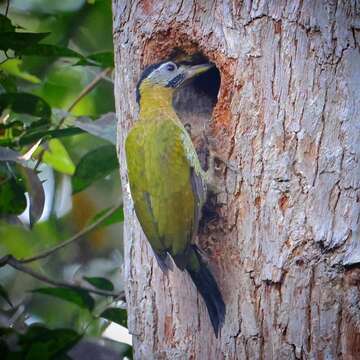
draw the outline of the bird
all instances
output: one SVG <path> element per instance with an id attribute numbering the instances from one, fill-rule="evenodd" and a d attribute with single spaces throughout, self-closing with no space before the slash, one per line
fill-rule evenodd
<path id="1" fill-rule="evenodd" d="M 126 137 L 125 148 L 129 185 L 136 215 L 147 239 L 151 246 L 160 269 L 165 273 L 173 269 L 174 262 L 179 269 L 188 273 L 205 303 L 216 338 L 225 320 L 225 303 L 216 281 L 205 261 L 200 248 L 195 244 L 198 228 L 207 194 L 207 175 L 201 167 L 195 148 L 187 131 L 179 119 L 173 107 L 173 99 L 175 91 L 215 65 L 208 62 L 195 65 L 188 61 L 175 61 L 167 59 L 149 66 L 142 72 L 136 88 L 136 99 L 139 106 L 138 118 Z"/>

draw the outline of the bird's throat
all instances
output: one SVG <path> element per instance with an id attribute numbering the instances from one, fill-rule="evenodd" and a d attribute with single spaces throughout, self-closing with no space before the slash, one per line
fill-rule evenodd
<path id="1" fill-rule="evenodd" d="M 172 104 L 173 98 L 174 89 L 160 86 L 145 84 L 140 87 L 140 117 L 144 118 L 156 116 L 159 113 L 169 112 L 173 113 L 174 112 Z"/>

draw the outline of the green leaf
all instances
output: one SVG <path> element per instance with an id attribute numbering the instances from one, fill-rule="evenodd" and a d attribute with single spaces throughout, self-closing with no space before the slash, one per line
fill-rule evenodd
<path id="1" fill-rule="evenodd" d="M 42 138 L 50 139 L 53 138 L 58 138 L 76 135 L 83 133 L 82 129 L 76 128 L 65 128 L 67 129 L 49 130 L 37 131 L 30 133 L 26 134 L 20 138 L 16 141 L 9 139 L 0 139 L 0 146 L 13 146 L 16 142 L 21 146 L 31 144 L 37 141 Z"/>
<path id="2" fill-rule="evenodd" d="M 75 51 L 68 48 L 62 47 L 56 45 L 44 44 L 36 44 L 29 46 L 17 51 L 17 54 L 26 55 L 30 55 L 46 57 L 67 57 L 78 58 L 83 59 L 83 56 Z"/>
<path id="3" fill-rule="evenodd" d="M 82 308 L 89 309 L 87 310 L 92 311 L 94 307 L 94 300 L 89 294 L 89 293 L 84 290 L 80 289 L 76 289 L 61 287 L 49 287 L 47 288 L 41 288 L 33 290 L 32 292 L 36 293 L 49 295 L 75 304 Z"/>
<path id="4" fill-rule="evenodd" d="M 26 135 L 19 140 L 19 145 L 24 145 L 35 142 L 41 138 L 59 138 L 64 137 L 71 136 L 83 133 L 84 132 L 80 129 L 76 128 L 65 128 L 67 129 L 50 130 L 42 131 L 33 133 L 33 134 Z"/>
<path id="5" fill-rule="evenodd" d="M 15 92 L 17 91 L 17 87 L 15 82 L 13 78 L 12 78 L 3 71 L 0 71 L 0 93 L 3 92 Z"/>
<path id="6" fill-rule="evenodd" d="M 7 108 L 8 108 L 17 113 L 24 113 L 32 115 L 41 118 L 45 119 L 49 119 L 51 115 L 51 108 L 48 103 L 41 98 L 35 95 L 26 93 L 6 93 L 4 94 L 0 94 L 0 112 Z"/>
<path id="7" fill-rule="evenodd" d="M 88 153 L 81 159 L 76 168 L 74 176 L 72 177 L 73 193 L 79 192 L 83 190 L 96 181 L 106 176 L 116 169 L 117 169 L 119 165 L 116 153 L 116 148 L 112 145 L 106 145 L 98 148 Z"/>
<path id="8" fill-rule="evenodd" d="M 45 203 L 45 194 L 43 186 L 38 176 L 37 172 L 29 168 L 23 167 L 22 170 L 23 176 L 25 180 L 26 186 L 27 191 L 29 196 L 29 213 L 30 227 L 32 227 L 40 218 L 43 212 L 44 207 Z"/>
<path id="9" fill-rule="evenodd" d="M 15 26 L 13 26 L 10 19 L 4 15 L 2 14 L 0 14 L 0 33 L 7 32 L 14 32 L 15 30 Z"/>
<path id="10" fill-rule="evenodd" d="M 127 313 L 125 309 L 115 308 L 108 308 L 102 313 L 101 313 L 100 317 L 116 323 L 125 327 L 127 327 Z"/>
<path id="11" fill-rule="evenodd" d="M 0 68 L 8 74 L 18 78 L 32 83 L 37 84 L 41 83 L 41 80 L 37 77 L 21 69 L 21 68 L 23 61 L 20 59 L 10 59 L 8 60 L 2 64 L 0 64 Z M 13 92 L 15 91 L 10 91 Z"/>
<path id="12" fill-rule="evenodd" d="M 7 31 L 9 32 L 0 32 L 0 50 L 6 51 L 10 49 L 14 50 L 15 52 L 19 51 L 23 51 L 27 47 L 29 47 L 37 43 L 43 39 L 51 33 L 35 33 L 17 32 L 13 32 Z"/>
<path id="13" fill-rule="evenodd" d="M 103 68 L 114 67 L 114 56 L 113 52 L 98 52 L 100 53 L 95 53 L 90 55 L 85 58 L 79 61 L 74 65 L 83 65 L 98 66 Z"/>
<path id="14" fill-rule="evenodd" d="M 22 213 L 26 208 L 26 204 L 25 189 L 24 185 L 21 181 L 17 180 L 12 177 L 8 177 L 2 172 L 0 172 L 0 215 L 17 215 Z"/>
<path id="15" fill-rule="evenodd" d="M 65 353 L 79 341 L 82 336 L 72 329 L 51 329 L 39 324 L 32 324 L 25 334 L 19 336 L 19 344 L 22 348 L 23 358 L 27 360 L 50 360 Z"/>
<path id="16" fill-rule="evenodd" d="M 116 145 L 117 122 L 115 113 L 109 113 L 105 114 L 96 120 L 92 120 L 86 117 L 81 117 L 74 121 L 74 125 L 89 133 L 95 136 L 99 137 L 108 141 L 115 145 Z"/>
<path id="17" fill-rule="evenodd" d="M 112 282 L 105 278 L 101 277 L 84 277 L 85 280 L 93 286 L 99 289 L 109 291 L 113 291 L 114 289 Z"/>
<path id="18" fill-rule="evenodd" d="M 124 212 L 122 207 L 118 209 L 113 213 L 113 214 L 104 220 L 102 222 L 99 226 L 99 227 L 103 227 L 111 225 L 117 223 L 122 223 L 124 220 Z M 90 221 L 90 223 L 94 223 L 96 221 L 100 218 L 112 208 L 113 207 L 109 207 L 107 208 L 102 210 L 95 215 Z"/>
<path id="19" fill-rule="evenodd" d="M 13 304 L 12 304 L 8 295 L 7 292 L 4 287 L 0 284 L 0 297 L 4 299 L 10 306 L 11 307 L 13 308 Z"/>
<path id="20" fill-rule="evenodd" d="M 49 149 L 45 151 L 43 157 L 43 161 L 59 172 L 70 175 L 73 175 L 75 171 L 75 166 L 70 157 L 66 149 L 59 139 L 51 139 L 48 144 Z"/>

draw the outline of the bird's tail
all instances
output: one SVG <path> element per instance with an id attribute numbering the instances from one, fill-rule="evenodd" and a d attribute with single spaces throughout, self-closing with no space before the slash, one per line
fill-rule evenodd
<path id="1" fill-rule="evenodd" d="M 204 299 L 215 334 L 218 338 L 218 333 L 223 324 L 225 316 L 225 305 L 221 293 L 213 276 L 205 263 L 202 259 L 198 248 L 193 244 L 190 259 L 190 260 L 186 266 L 186 269 L 190 275 L 199 292 Z"/>

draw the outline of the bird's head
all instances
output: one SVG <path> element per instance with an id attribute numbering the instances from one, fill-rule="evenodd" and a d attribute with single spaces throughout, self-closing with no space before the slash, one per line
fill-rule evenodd
<path id="1" fill-rule="evenodd" d="M 214 66 L 212 63 L 205 63 L 197 65 L 193 65 L 185 63 L 177 63 L 173 61 L 164 61 L 159 63 L 151 65 L 144 70 L 137 85 L 137 101 L 140 102 L 140 98 L 146 93 L 150 93 L 155 97 L 157 92 L 165 93 L 171 96 L 174 90 L 182 86 L 189 80 L 205 72 Z"/>

